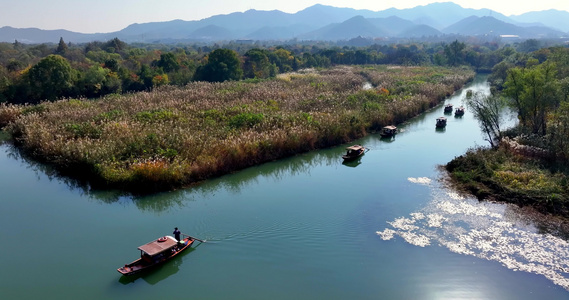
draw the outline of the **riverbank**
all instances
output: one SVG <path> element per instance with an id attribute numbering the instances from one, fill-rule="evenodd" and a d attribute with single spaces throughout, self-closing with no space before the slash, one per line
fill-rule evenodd
<path id="1" fill-rule="evenodd" d="M 64 174 L 88 180 L 94 186 L 111 187 L 140 192 L 172 189 L 269 161 L 316 149 L 340 144 L 361 137 L 386 125 L 401 123 L 433 107 L 473 78 L 475 72 L 462 68 L 373 66 L 369 67 L 346 67 L 281 75 L 274 80 L 214 83 L 196 82 L 182 88 L 168 87 L 145 93 L 109 97 L 99 100 L 82 100 L 72 99 L 24 107 L 0 106 L 0 122 L 5 124 L 19 148 L 36 159 L 53 165 Z"/>
<path id="2" fill-rule="evenodd" d="M 565 168 L 541 158 L 537 155 L 529 155 L 512 148 L 506 143 L 502 143 L 497 149 L 481 148 L 472 149 L 463 155 L 456 157 L 445 166 L 446 170 L 450 173 L 451 182 L 460 190 L 465 191 L 476 196 L 480 200 L 490 200 L 515 204 L 521 207 L 531 207 L 542 213 L 559 216 L 569 222 L 569 174 Z"/>

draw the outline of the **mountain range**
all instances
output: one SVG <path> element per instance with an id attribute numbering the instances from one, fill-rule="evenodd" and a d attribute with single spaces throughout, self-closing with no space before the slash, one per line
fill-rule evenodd
<path id="1" fill-rule="evenodd" d="M 135 23 L 119 31 L 107 33 L 87 34 L 63 30 L 43 30 L 35 28 L 18 29 L 7 26 L 0 28 L 0 42 L 45 43 L 58 43 L 60 36 L 67 42 L 80 43 L 109 40 L 116 37 L 126 42 L 161 43 L 207 43 L 238 40 L 282 41 L 291 40 L 336 41 L 357 38 L 381 39 L 398 38 L 424 38 L 448 35 L 481 36 L 515 36 L 521 39 L 536 38 L 557 38 L 569 36 L 569 12 L 556 10 L 530 12 L 516 16 L 507 16 L 488 9 L 468 9 L 451 2 L 445 2 L 405 9 L 390 8 L 382 11 L 360 10 L 349 8 L 340 8 L 318 4 L 293 14 L 277 11 L 263 11 L 251 10 L 223 15 L 217 15 L 197 21 L 174 20 L 165 22 Z"/>

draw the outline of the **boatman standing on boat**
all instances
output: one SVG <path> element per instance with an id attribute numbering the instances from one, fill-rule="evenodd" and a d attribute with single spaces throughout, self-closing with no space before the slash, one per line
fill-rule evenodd
<path id="1" fill-rule="evenodd" d="M 176 240 L 179 241 L 180 241 L 180 237 L 181 233 L 176 226 L 175 229 L 173 233 L 175 237 Z"/>

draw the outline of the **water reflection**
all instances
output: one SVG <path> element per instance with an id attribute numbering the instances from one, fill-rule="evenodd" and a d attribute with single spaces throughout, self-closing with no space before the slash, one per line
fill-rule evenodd
<path id="1" fill-rule="evenodd" d="M 188 202 L 201 195 L 213 193 L 220 189 L 226 189 L 236 193 L 250 185 L 257 182 L 260 178 L 272 178 L 277 181 L 302 174 L 309 174 L 315 167 L 338 165 L 342 163 L 341 157 L 344 152 L 343 146 L 309 152 L 292 157 L 246 169 L 230 176 L 225 176 L 205 182 L 195 184 L 187 189 L 158 193 L 150 195 L 135 195 L 131 193 L 119 190 L 103 190 L 92 187 L 87 180 L 78 179 L 61 173 L 49 165 L 35 160 L 25 155 L 17 148 L 10 144 L 6 144 L 1 147 L 6 150 L 6 156 L 10 158 L 23 163 L 25 168 L 33 170 L 39 180 L 46 176 L 49 181 L 58 181 L 66 185 L 72 190 L 79 191 L 82 196 L 107 204 L 124 203 L 132 203 L 142 211 L 161 212 L 166 211 L 171 208 L 181 208 Z"/>
<path id="2" fill-rule="evenodd" d="M 192 252 L 202 244 L 199 244 L 193 248 L 190 248 L 181 253 L 171 260 L 165 263 L 150 270 L 137 274 L 130 276 L 120 276 L 118 282 L 124 285 L 130 284 L 135 282 L 139 279 L 142 279 L 146 282 L 151 285 L 155 285 L 160 282 L 177 273 L 184 261 L 183 257 Z"/>
<path id="3" fill-rule="evenodd" d="M 348 161 L 344 161 L 343 160 L 342 165 L 349 167 L 354 168 L 361 164 L 361 161 L 362 157 L 359 157 L 353 160 Z"/>
<path id="4" fill-rule="evenodd" d="M 561 233 L 557 221 L 535 213 L 530 217 L 515 206 L 481 202 L 471 198 L 465 198 L 448 188 L 431 182 L 428 178 L 408 178 L 410 182 L 430 186 L 432 194 L 432 201 L 423 209 L 387 222 L 388 226 L 377 233 L 383 240 L 390 240 L 398 236 L 408 243 L 416 246 L 424 247 L 437 244 L 453 252 L 500 263 L 507 268 L 541 275 L 569 291 L 569 245 L 566 231 Z M 556 232 L 551 232 L 554 227 Z"/>
<path id="5" fill-rule="evenodd" d="M 395 141 L 395 136 L 389 137 L 381 137 L 380 135 L 376 135 L 381 138 L 378 140 L 382 141 L 380 142 L 391 143 Z"/>

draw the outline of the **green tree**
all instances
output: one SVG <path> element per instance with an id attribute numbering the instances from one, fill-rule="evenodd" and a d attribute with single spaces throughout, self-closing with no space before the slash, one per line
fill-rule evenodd
<path id="1" fill-rule="evenodd" d="M 117 75 L 117 74 L 108 69 L 100 66 L 97 65 L 90 67 L 87 71 L 82 74 L 81 78 L 78 83 L 78 85 L 80 88 L 80 93 L 84 96 L 91 98 L 92 97 L 98 97 L 107 94 L 120 92 L 121 84 L 120 80 Z"/>
<path id="2" fill-rule="evenodd" d="M 236 52 L 228 49 L 216 49 L 209 54 L 206 64 L 197 68 L 195 76 L 196 80 L 201 80 L 213 82 L 221 82 L 229 80 L 238 80 L 242 78 L 243 72 L 240 62 Z"/>
<path id="3" fill-rule="evenodd" d="M 520 52 L 525 52 L 527 53 L 539 50 L 541 48 L 540 43 L 538 40 L 534 39 L 529 39 L 522 42 L 518 45 L 517 50 Z"/>
<path id="4" fill-rule="evenodd" d="M 245 60 L 243 70 L 244 68 L 244 77 L 249 78 L 267 78 L 271 76 L 271 67 L 273 66 L 270 62 L 268 56 L 266 55 L 266 51 L 257 48 L 249 50 L 245 54 Z"/>
<path id="5" fill-rule="evenodd" d="M 114 58 L 110 58 L 110 59 L 105 60 L 104 65 L 104 67 L 109 69 L 114 72 L 118 72 L 120 67 L 119 64 L 118 60 Z"/>
<path id="6" fill-rule="evenodd" d="M 118 53 L 123 51 L 127 49 L 127 44 L 117 38 L 115 38 L 105 43 L 101 48 L 110 53 Z"/>
<path id="7" fill-rule="evenodd" d="M 462 43 L 463 42 L 458 42 L 458 40 L 456 40 L 450 44 L 445 46 L 444 51 L 448 61 L 449 65 L 454 66 L 461 64 L 463 62 L 463 58 L 464 54 L 463 51 L 466 47 L 466 44 Z"/>
<path id="8" fill-rule="evenodd" d="M 26 75 L 26 79 L 25 81 L 29 87 L 29 100 L 36 102 L 45 99 L 50 100 L 54 100 L 58 98 L 69 96 L 72 91 L 76 78 L 75 73 L 66 59 L 58 55 L 49 55 L 40 61 L 30 69 Z"/>
<path id="9" fill-rule="evenodd" d="M 517 67 L 508 70 L 508 75 L 505 84 L 504 94 L 511 99 L 510 105 L 517 111 L 521 127 L 527 130 L 534 134 L 545 135 L 547 130 L 547 115 L 558 105 L 560 97 L 558 97 L 559 90 L 559 82 L 556 78 L 556 65 L 548 62 L 540 65 L 534 65 L 534 61 L 529 60 L 530 68 L 521 68 Z"/>
<path id="10" fill-rule="evenodd" d="M 60 37 L 60 40 L 57 48 L 56 49 L 55 53 L 60 55 L 64 55 L 68 50 L 68 46 L 67 45 L 64 41 L 62 37 Z"/>
<path id="11" fill-rule="evenodd" d="M 549 134 L 549 147 L 552 153 L 553 153 L 559 158 L 565 161 L 569 160 L 569 139 L 566 137 L 569 137 L 569 102 L 564 101 L 560 103 L 560 106 L 551 117 L 551 121 L 549 123 L 550 129 L 548 130 Z"/>
<path id="12" fill-rule="evenodd" d="M 156 61 L 156 66 L 162 68 L 163 71 L 168 73 L 177 71 L 181 68 L 175 56 L 172 52 L 167 52 L 169 53 L 161 54 L 160 56 L 160 60 Z"/>
<path id="13" fill-rule="evenodd" d="M 270 62 L 275 64 L 278 68 L 279 72 L 282 73 L 289 72 L 294 70 L 294 63 L 295 59 L 294 56 L 292 56 L 291 52 L 283 48 L 279 48 L 269 54 L 269 58 Z"/>
<path id="14" fill-rule="evenodd" d="M 150 67 L 146 65 L 142 65 L 138 75 L 143 84 L 144 89 L 149 90 L 151 90 L 153 86 L 153 80 L 155 75 L 157 75 Z"/>
<path id="15" fill-rule="evenodd" d="M 8 93 L 10 88 L 11 84 L 10 80 L 8 76 L 8 71 L 5 69 L 0 65 L 0 103 L 5 102 L 9 99 Z"/>
<path id="16" fill-rule="evenodd" d="M 496 147 L 498 144 L 501 138 L 502 113 L 505 107 L 505 102 L 502 97 L 495 95 L 486 96 L 480 93 L 476 93 L 466 98 L 466 104 L 472 112 L 475 118 L 478 119 L 480 127 L 486 135 L 486 139 L 492 147 Z"/>

